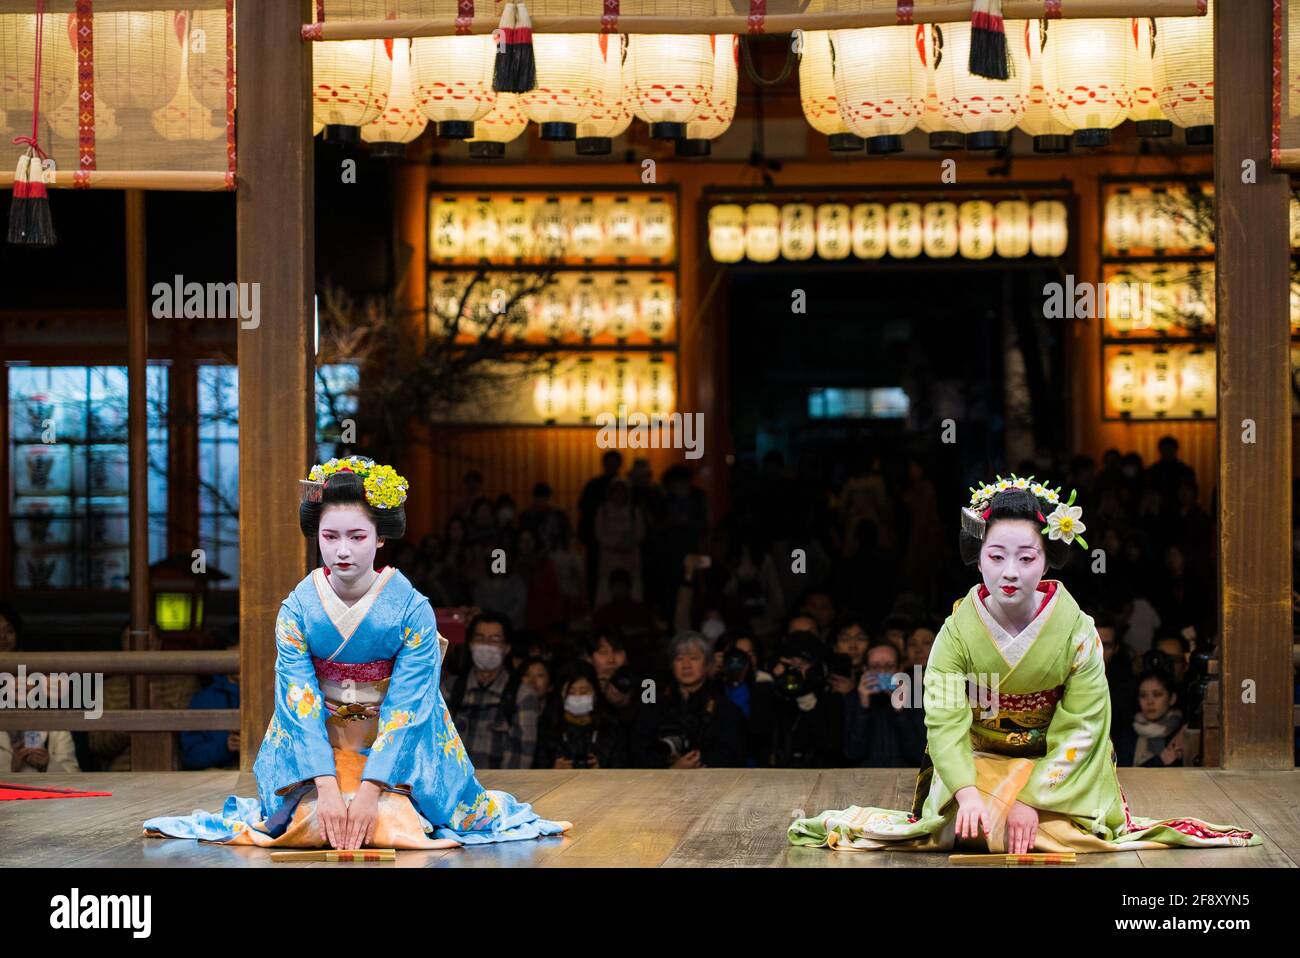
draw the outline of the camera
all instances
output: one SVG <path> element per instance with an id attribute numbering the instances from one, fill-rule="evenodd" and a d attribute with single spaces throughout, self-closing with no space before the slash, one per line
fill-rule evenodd
<path id="1" fill-rule="evenodd" d="M 621 694 L 626 695 L 630 693 L 634 685 L 635 679 L 631 667 L 624 665 L 614 672 L 609 680 L 609 684 Z"/>
<path id="2" fill-rule="evenodd" d="M 574 769 L 583 769 L 588 768 L 588 757 L 595 753 L 595 730 L 593 726 L 570 726 L 565 729 L 557 750 L 557 756 L 571 760 Z"/>
<path id="3" fill-rule="evenodd" d="M 733 685 L 737 685 L 744 680 L 751 663 L 748 655 L 744 650 L 733 648 L 725 653 L 722 665 L 723 673 L 728 683 Z"/>
<path id="4" fill-rule="evenodd" d="M 660 727 L 657 734 L 657 748 L 666 766 L 697 748 L 700 739 L 698 723 L 688 717 L 668 719 Z"/>

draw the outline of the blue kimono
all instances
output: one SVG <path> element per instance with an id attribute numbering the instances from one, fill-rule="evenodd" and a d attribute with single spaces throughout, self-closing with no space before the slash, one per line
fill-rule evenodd
<path id="1" fill-rule="evenodd" d="M 572 825 L 539 818 L 530 807 L 504 792 L 485 790 L 478 781 L 439 688 L 444 641 L 438 634 L 431 605 L 399 570 L 386 566 L 365 595 L 349 608 L 336 594 L 323 567 L 306 576 L 282 604 L 276 622 L 275 709 L 254 763 L 259 799 L 229 796 L 220 814 L 197 811 L 188 816 L 153 818 L 144 823 L 146 835 L 278 847 L 318 847 L 327 843 L 315 817 L 315 777 L 336 775 L 346 801 L 365 779 L 379 782 L 381 790 L 373 847 L 436 848 L 560 835 Z"/>

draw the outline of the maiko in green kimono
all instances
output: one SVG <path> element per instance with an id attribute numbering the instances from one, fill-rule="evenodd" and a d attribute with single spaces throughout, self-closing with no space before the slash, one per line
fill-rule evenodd
<path id="1" fill-rule="evenodd" d="M 962 511 L 961 551 L 964 562 L 978 567 L 983 581 L 957 602 L 936 639 L 923 680 L 928 742 L 910 811 L 854 806 L 795 821 L 787 832 L 791 843 L 854 850 L 948 851 L 959 841 L 995 852 L 1097 852 L 1189 846 L 1241 846 L 1261 843 L 1251 831 L 1185 817 L 1154 819 L 1132 815 L 1118 780 L 1110 735 L 1111 707 L 1101 644 L 1093 622 L 1059 581 L 1043 579 L 1046 567 L 1061 568 L 1074 541 L 1085 547 L 1081 509 L 1041 483 L 1013 476 L 979 488 Z"/>

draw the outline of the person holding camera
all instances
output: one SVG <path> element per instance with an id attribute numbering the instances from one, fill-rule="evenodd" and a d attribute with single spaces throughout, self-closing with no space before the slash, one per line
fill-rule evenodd
<path id="1" fill-rule="evenodd" d="M 1121 729 L 1116 739 L 1116 761 L 1119 766 L 1166 767 L 1184 765 L 1184 751 L 1182 730 L 1185 726 L 1181 710 L 1175 707 L 1179 700 L 1172 677 L 1165 671 L 1147 671 L 1138 681 L 1138 713 L 1127 728 Z"/>
<path id="2" fill-rule="evenodd" d="M 745 765 L 746 734 L 744 714 L 728 697 L 707 681 L 711 644 L 700 633 L 688 631 L 677 634 L 669 646 L 672 680 L 653 699 L 638 706 L 633 735 L 633 756 L 639 767 L 685 769 L 711 767 L 741 767 Z"/>
<path id="3" fill-rule="evenodd" d="M 787 635 L 781 646 L 776 664 L 771 669 L 774 678 L 773 693 L 773 763 L 779 767 L 821 768 L 843 766 L 842 743 L 844 717 L 843 696 L 830 687 L 830 675 L 851 679 L 852 667 L 847 655 L 841 655 L 828 666 L 826 649 L 814 632 L 798 631 Z"/>
<path id="4" fill-rule="evenodd" d="M 753 638 L 742 633 L 723 636 L 718 653 L 721 657 L 721 665 L 715 677 L 716 682 L 723 693 L 744 714 L 746 729 L 746 766 L 751 767 L 767 767 L 770 763 L 770 748 L 772 740 L 772 699 L 773 677 L 758 667 L 757 645 Z"/>
<path id="5" fill-rule="evenodd" d="M 579 661 L 572 664 L 562 677 L 559 687 L 559 707 L 544 713 L 542 727 L 539 732 L 538 749 L 534 767 L 562 769 L 617 768 L 627 767 L 627 739 L 619 723 L 608 715 L 598 694 L 598 679 L 590 663 Z"/>
<path id="6" fill-rule="evenodd" d="M 910 677 L 899 674 L 900 666 L 897 649 L 892 643 L 882 639 L 872 644 L 867 652 L 866 666 L 855 690 L 845 697 L 844 757 L 850 764 L 862 767 L 920 767 L 927 737 L 923 711 L 918 700 L 920 696 L 911 694 Z"/>
<path id="7" fill-rule="evenodd" d="M 583 649 L 583 660 L 592 666 L 598 681 L 597 694 L 601 700 L 604 712 L 619 723 L 626 733 L 630 732 L 636 713 L 636 698 L 642 685 L 636 672 L 630 664 L 625 641 L 621 630 L 614 626 L 595 630 L 586 640 Z"/>

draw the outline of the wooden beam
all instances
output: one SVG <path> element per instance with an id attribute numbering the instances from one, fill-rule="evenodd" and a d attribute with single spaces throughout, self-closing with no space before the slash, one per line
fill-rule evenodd
<path id="1" fill-rule="evenodd" d="M 0 653 L 0 674 L 15 674 L 23 666 L 27 674 L 59 672 L 147 675 L 227 674 L 236 672 L 240 669 L 239 652 L 235 650 L 161 650 L 157 651 L 91 652 L 14 652 Z"/>
<path id="2" fill-rule="evenodd" d="M 1215 7 L 1215 165 L 1220 551 L 1219 564 L 1222 689 L 1223 768 L 1277 769 L 1293 767 L 1291 460 L 1292 424 L 1290 389 L 1288 178 L 1270 168 L 1272 24 L 1270 3 L 1218 3 Z M 1247 161 L 1254 163 L 1254 177 L 1244 176 Z"/>
<path id="3" fill-rule="evenodd" d="M 94 732 L 117 731 L 131 732 L 133 741 L 143 733 L 152 738 L 164 738 L 174 742 L 174 733 L 180 731 L 237 730 L 240 726 L 240 711 L 235 709 L 155 709 L 105 710 L 96 718 L 87 717 L 82 710 L 40 709 L 35 719 L 26 709 L 6 709 L 0 712 L 0 732 L 31 728 L 34 722 L 43 730 L 58 730 Z"/>
<path id="4" fill-rule="evenodd" d="M 237 5 L 237 73 L 239 77 L 237 233 L 238 282 L 258 285 L 261 316 L 238 329 L 240 498 L 240 604 L 242 741 L 259 743 L 274 709 L 275 621 L 280 604 L 307 572 L 307 544 L 298 526 L 299 480 L 307 475 L 314 434 L 314 180 L 311 117 L 312 46 L 299 40 L 300 26 L 314 13 L 310 0 L 265 0 Z M 250 771 L 257 749 L 241 750 L 241 768 Z"/>

